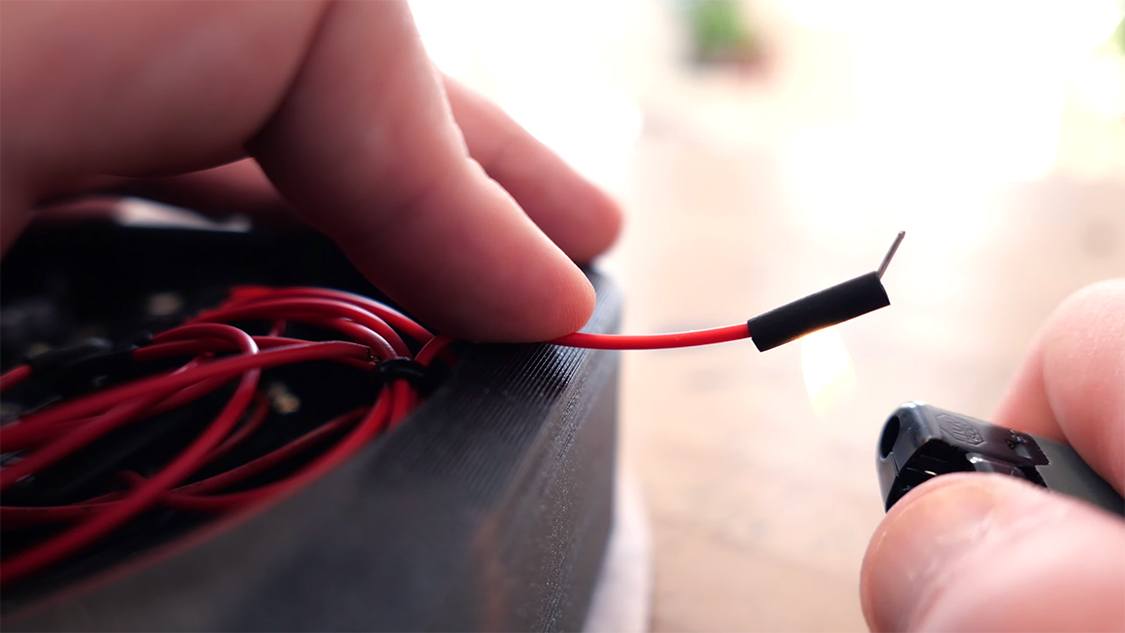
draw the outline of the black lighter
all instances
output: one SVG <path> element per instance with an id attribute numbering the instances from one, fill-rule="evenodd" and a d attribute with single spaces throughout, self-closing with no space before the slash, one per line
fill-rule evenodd
<path id="1" fill-rule="evenodd" d="M 918 402 L 911 402 L 898 407 L 887 420 L 880 437 L 877 458 L 877 467 L 883 499 L 887 510 L 911 489 L 936 476 L 956 472 L 981 472 L 1000 473 L 1020 478 L 1051 490 L 1074 496 L 1118 514 L 1125 515 L 1125 501 L 1068 446 L 1052 440 L 1016 431 Z"/>

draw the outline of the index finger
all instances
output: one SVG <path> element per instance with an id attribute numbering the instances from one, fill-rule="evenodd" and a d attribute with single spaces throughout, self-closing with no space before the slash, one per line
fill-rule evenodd
<path id="1" fill-rule="evenodd" d="M 532 341 L 549 339 L 580 328 L 595 305 L 592 287 L 575 265 L 525 214 L 514 199 L 470 157 L 438 77 L 426 55 L 404 2 L 337 2 L 329 7 L 281 106 L 248 147 L 275 185 L 305 219 L 334 239 L 358 268 L 388 294 L 442 332 L 480 340 Z"/>
<path id="2" fill-rule="evenodd" d="M 1041 330 L 1029 356 L 1003 399 L 996 416 L 999 423 L 1028 432 L 1064 440 L 1075 448 L 1091 466 L 1119 492 L 1125 492 L 1125 278 L 1097 283 L 1074 294 L 1059 306 Z"/>

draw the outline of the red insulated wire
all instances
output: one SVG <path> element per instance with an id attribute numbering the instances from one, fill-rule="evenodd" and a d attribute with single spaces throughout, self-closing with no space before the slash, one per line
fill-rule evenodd
<path id="1" fill-rule="evenodd" d="M 20 365 L 0 375 L 0 393 L 21 383 L 31 375 L 31 367 L 27 365 Z"/>
<path id="2" fill-rule="evenodd" d="M 577 332 L 554 339 L 551 343 L 562 346 L 596 349 L 608 349 L 629 350 L 677 348 L 706 345 L 750 338 L 751 334 L 746 322 L 734 325 L 705 330 L 649 335 L 620 335 Z"/>
<path id="3" fill-rule="evenodd" d="M 214 338 L 200 337 L 196 339 L 153 343 L 135 350 L 132 355 L 135 361 L 144 362 L 186 356 L 195 356 L 200 354 L 233 352 L 238 349 L 229 341 Z M 253 337 L 256 344 L 263 350 L 282 346 L 307 343 L 308 340 L 267 335 Z"/>
<path id="4" fill-rule="evenodd" d="M 284 445 L 230 469 L 193 481 L 200 468 L 227 454 L 268 423 L 269 406 L 257 389 L 263 369 L 313 361 L 339 362 L 370 372 L 383 360 L 408 357 L 424 367 L 449 354 L 451 339 L 433 334 L 398 311 L 366 297 L 328 289 L 235 287 L 226 303 L 202 313 L 182 326 L 157 335 L 151 343 L 132 352 L 136 363 L 185 358 L 184 366 L 111 387 L 31 413 L 0 429 L 0 441 L 6 450 L 21 450 L 20 458 L 0 468 L 0 491 L 66 457 L 118 428 L 181 407 L 236 379 L 239 385 L 216 418 L 180 454 L 150 477 L 120 472 L 130 489 L 110 492 L 69 505 L 30 507 L 0 506 L 0 519 L 8 529 L 63 523 L 73 524 L 61 532 L 1 562 L 0 584 L 18 579 L 69 556 L 154 505 L 201 512 L 235 512 L 280 499 L 341 464 L 380 433 L 404 420 L 421 400 L 413 383 L 397 378 L 379 388 L 370 405 L 323 424 Z M 627 336 L 575 333 L 550 342 L 558 345 L 604 349 L 651 349 L 702 345 L 750 337 L 747 325 L 741 324 L 712 330 L 648 336 Z M 307 464 L 282 479 L 237 492 L 223 492 L 302 454 L 350 426 L 348 431 Z M 282 335 L 288 323 L 302 323 L 337 334 L 342 340 L 311 342 Z M 11 388 L 33 375 L 29 366 L 20 366 L 0 376 L 0 390 Z M 225 323 L 233 321 L 268 321 L 270 334 L 256 337 Z M 414 355 L 405 340 L 421 345 Z"/>
<path id="5" fill-rule="evenodd" d="M 16 423 L 0 428 L 0 437 L 9 429 L 14 431 L 22 426 L 31 426 L 61 421 L 102 411 L 121 401 L 143 396 L 150 391 L 160 391 L 183 388 L 205 379 L 236 376 L 248 371 L 307 361 L 346 358 L 365 360 L 370 359 L 368 348 L 359 344 L 341 341 L 326 341 L 305 343 L 265 350 L 252 355 L 234 356 L 210 361 L 175 374 L 165 374 L 139 380 L 102 391 L 69 402 L 65 402 L 39 413 L 30 414 Z"/>
<path id="6" fill-rule="evenodd" d="M 164 358 L 200 354 L 210 351 L 219 352 L 231 352 L 235 349 L 224 341 L 212 339 L 202 339 L 195 341 L 185 341 L 150 345 L 136 350 L 133 355 L 134 359 L 138 361 L 149 361 Z M 310 341 L 288 337 L 268 336 L 253 336 L 254 340 L 262 350 L 269 350 L 279 347 L 308 344 Z M 348 365 L 360 369 L 371 369 L 371 359 L 343 356 L 324 360 Z"/>
<path id="7" fill-rule="evenodd" d="M 239 493 L 213 494 L 296 455 L 361 415 L 357 412 L 325 424 L 275 450 L 238 467 L 190 484 L 179 483 L 241 442 L 263 424 L 269 409 L 255 393 L 261 369 L 316 360 L 341 362 L 370 371 L 378 360 L 410 356 L 410 351 L 396 330 L 423 344 L 414 360 L 424 365 L 444 354 L 451 340 L 434 336 L 400 313 L 365 298 L 317 289 L 290 289 L 276 296 L 266 290 L 242 293 L 218 309 L 204 313 L 186 325 L 161 334 L 132 355 L 137 363 L 183 356 L 195 359 L 178 369 L 126 383 L 32 413 L 0 429 L 0 441 L 27 453 L 0 469 L 0 488 L 6 487 L 76 451 L 124 424 L 184 405 L 236 378 L 240 384 L 217 418 L 183 452 L 149 479 L 131 475 L 129 491 L 107 493 L 80 503 L 48 507 L 0 507 L 0 517 L 8 528 L 77 521 L 72 527 L 3 561 L 0 567 L 0 583 L 7 584 L 70 555 L 155 504 L 193 510 L 234 511 L 283 496 L 340 464 L 378 433 L 406 417 L 419 400 L 413 385 L 400 378 L 385 386 L 353 430 L 314 461 L 287 478 Z M 307 342 L 280 336 L 288 319 L 339 332 L 347 341 Z M 253 337 L 234 327 L 213 320 L 271 320 L 270 335 Z M 31 376 L 30 368 L 20 367 L 2 376 L 7 388 Z M 255 396 L 260 401 L 249 416 L 245 414 Z"/>
<path id="8" fill-rule="evenodd" d="M 374 406 L 370 409 L 352 432 L 313 462 L 288 478 L 250 490 L 218 495 L 187 495 L 171 494 L 163 502 L 172 508 L 209 512 L 238 511 L 266 501 L 277 501 L 289 495 L 304 485 L 341 464 L 390 423 L 395 398 L 405 395 L 402 391 L 411 389 L 402 381 L 396 381 L 391 387 L 384 387 Z"/>
<path id="9" fill-rule="evenodd" d="M 192 402 L 221 386 L 226 380 L 203 381 L 172 394 L 152 392 L 140 401 L 148 404 L 138 407 L 139 401 L 124 401 L 97 415 L 54 423 L 26 424 L 26 417 L 18 423 L 0 428 L 0 439 L 5 451 L 25 450 L 60 437 L 63 442 L 69 441 L 64 437 L 72 432 L 90 433 L 82 429 L 90 424 L 106 426 L 105 433 L 141 414 L 151 415 Z M 181 371 L 195 365 L 195 360 L 174 371 Z M 115 423 L 108 422 L 107 417 L 124 416 Z M 44 459 L 36 452 L 33 459 Z M 0 481 L 4 479 L 6 473 L 0 472 Z M 5 486 L 0 482 L 0 488 Z"/>
<path id="10" fill-rule="evenodd" d="M 182 388 L 199 390 L 199 383 L 209 379 L 220 379 L 218 384 L 211 382 L 199 393 L 192 394 L 192 399 L 203 395 L 223 382 L 248 371 L 297 362 L 337 358 L 344 355 L 354 358 L 359 355 L 367 356 L 367 348 L 357 344 L 335 341 L 287 346 L 247 356 L 236 356 L 186 368 L 179 371 L 133 382 L 53 407 L 41 413 L 32 414 L 0 429 L 0 445 L 25 445 L 38 439 L 49 437 L 57 431 L 56 426 L 76 418 L 105 410 L 118 404 L 155 393 L 163 393 Z M 0 488 L 27 474 L 7 475 L 8 471 L 23 462 L 0 469 Z M 66 438 L 84 429 L 79 429 L 60 435 L 68 453 L 72 448 Z"/>
<path id="11" fill-rule="evenodd" d="M 435 335 L 399 311 L 367 297 L 324 288 L 242 286 L 234 288 L 225 302 L 194 317 L 188 324 L 157 335 L 151 343 L 131 352 L 135 364 L 183 359 L 184 364 L 36 411 L 0 427 L 0 444 L 5 452 L 20 452 L 0 468 L 0 491 L 10 487 L 86 447 L 116 429 L 180 408 L 236 380 L 237 386 L 217 416 L 188 446 L 150 477 L 128 472 L 117 473 L 129 489 L 114 490 L 68 505 L 30 507 L 0 506 L 0 521 L 7 530 L 70 522 L 62 531 L 0 562 L 0 584 L 19 579 L 65 558 L 155 505 L 198 512 L 243 512 L 261 503 L 275 502 L 343 463 L 379 434 L 403 421 L 421 401 L 415 385 L 402 377 L 378 383 L 369 404 L 337 418 L 244 463 L 199 479 L 205 465 L 212 467 L 268 424 L 270 406 L 258 390 L 262 370 L 315 361 L 340 363 L 373 373 L 383 361 L 408 358 L 425 368 L 441 356 L 449 361 L 451 339 Z M 559 346 L 619 350 L 660 349 L 707 345 L 752 337 L 748 323 L 690 332 L 636 336 L 576 332 L 548 342 Z M 243 490 L 234 488 L 326 443 L 322 453 L 283 478 Z M 342 340 L 310 341 L 284 336 L 289 323 L 308 325 Z M 36 376 L 30 365 L 22 365 L 0 375 L 0 393 Z M 252 336 L 228 322 L 260 321 L 269 327 L 265 336 Z M 901 239 L 899 235 L 879 270 L 880 275 Z"/>
<path id="12" fill-rule="evenodd" d="M 236 305 L 266 297 L 273 298 L 327 298 L 354 304 L 380 317 L 397 330 L 400 330 L 413 340 L 423 343 L 433 337 L 432 333 L 404 314 L 370 298 L 342 291 L 315 287 L 291 287 L 276 289 L 253 286 L 239 286 L 232 289 L 230 305 Z"/>
<path id="13" fill-rule="evenodd" d="M 41 449 L 21 458 L 21 460 L 0 470 L 0 492 L 7 489 L 24 477 L 34 474 L 51 465 L 118 428 L 135 420 L 142 415 L 156 414 L 155 408 L 162 400 L 173 401 L 173 397 L 165 399 L 167 392 L 154 390 L 144 396 L 115 405 L 91 421 L 62 435 Z M 195 384 L 177 393 L 178 400 L 172 403 L 178 406 L 202 396 L 223 384 L 223 380 L 212 380 Z M 201 333 L 210 332 L 220 332 L 226 334 L 233 343 L 245 342 L 241 336 L 233 336 L 234 332 L 242 331 L 225 325 L 181 327 L 163 335 L 165 339 L 178 336 L 182 330 Z M 193 361 L 171 373 L 175 375 L 196 366 L 197 362 Z"/>
<path id="14" fill-rule="evenodd" d="M 307 323 L 343 334 L 353 341 L 367 345 L 378 360 L 387 360 L 400 357 L 406 354 L 405 347 L 397 349 L 381 335 L 364 325 L 341 318 L 322 319 L 313 317 L 306 320 Z"/>
<path id="15" fill-rule="evenodd" d="M 401 338 L 387 322 L 369 311 L 350 303 L 332 299 L 310 298 L 282 298 L 280 299 L 268 299 L 245 304 L 232 304 L 201 313 L 192 322 L 245 320 L 249 319 L 292 320 L 302 320 L 313 314 L 325 318 L 348 318 L 369 328 L 388 341 L 398 355 L 405 356 L 409 355 L 409 350 Z"/>
<path id="16" fill-rule="evenodd" d="M 59 437 L 93 421 L 98 415 L 84 418 L 73 419 L 51 424 L 26 425 L 22 422 L 0 429 L 4 451 L 22 450 L 35 447 Z M 186 405 L 218 389 L 230 379 L 219 378 L 204 381 L 191 385 L 166 397 L 144 412 L 146 416 L 154 416 Z"/>
<path id="17" fill-rule="evenodd" d="M 401 404 L 396 406 L 395 401 L 409 400 L 413 388 L 406 382 L 399 379 L 383 390 L 388 392 L 377 399 L 376 404 L 353 431 L 342 441 L 303 470 L 285 480 L 247 491 L 220 495 L 199 496 L 195 495 L 170 495 L 166 500 L 167 505 L 181 509 L 213 512 L 236 510 L 267 500 L 281 499 L 306 483 L 335 468 L 358 450 L 386 426 L 396 424 L 408 412 Z M 448 346 L 453 341 L 441 336 L 432 338 L 420 351 L 414 360 L 425 366 L 433 362 Z"/>
<path id="18" fill-rule="evenodd" d="M 66 457 L 110 432 L 133 420 L 146 411 L 162 397 L 163 393 L 155 393 L 148 396 L 120 404 L 99 415 L 93 421 L 62 435 L 52 442 L 0 470 L 0 491 L 6 490 L 23 478 L 32 475 Z"/>
<path id="19" fill-rule="evenodd" d="M 198 465 L 233 429 L 250 403 L 258 384 L 260 369 L 252 368 L 243 372 L 234 394 L 212 424 L 177 457 L 154 476 L 131 492 L 119 503 L 64 531 L 10 557 L 0 567 L 0 583 L 8 583 L 65 557 L 101 537 L 142 511 L 158 499 L 162 493 L 195 470 Z M 229 336 L 238 341 L 244 352 L 252 357 L 259 351 L 252 338 L 244 332 L 231 326 L 216 324 L 178 327 L 176 333 L 189 335 L 196 332 L 209 336 Z"/>
<path id="20" fill-rule="evenodd" d="M 172 494 L 195 495 L 212 492 L 241 482 L 265 471 L 300 453 L 354 421 L 365 412 L 361 407 L 348 412 L 321 425 L 288 443 L 259 457 L 224 472 L 170 490 L 161 500 Z M 0 506 L 0 524 L 10 527 L 17 527 L 75 521 L 88 516 L 92 512 L 103 509 L 117 502 L 123 493 L 111 493 L 80 503 L 56 506 L 21 507 L 17 506 Z M 124 478 L 132 487 L 148 480 L 135 473 L 127 473 Z M 215 452 L 207 458 L 208 462 L 215 460 Z"/>
<path id="21" fill-rule="evenodd" d="M 78 419 L 55 423 L 44 421 L 28 423 L 28 418 L 23 418 L 19 423 L 0 428 L 0 443 L 6 451 L 23 450 L 37 445 L 56 436 L 62 436 L 64 432 L 86 424 L 89 420 Z M 213 351 L 226 351 L 238 349 L 233 342 L 214 338 L 201 338 L 196 340 L 163 342 L 136 350 L 133 354 L 134 360 L 145 361 L 178 356 L 202 354 Z M 169 397 L 161 397 L 167 393 L 148 393 L 149 409 L 146 405 L 138 408 L 134 415 L 142 410 L 149 415 L 154 415 L 189 403 L 211 392 L 224 384 L 227 379 L 221 378 L 188 386 Z M 5 479 L 14 475 L 0 472 L 0 489 L 5 487 Z M 196 365 L 199 361 L 192 361 L 173 374 Z M 118 426 L 103 419 L 98 424 L 106 426 Z M 128 418 L 123 418 L 118 423 L 128 422 Z M 297 344 L 305 341 L 292 340 Z M 91 433 L 84 429 L 81 433 Z M 125 412 L 118 409 L 117 414 Z M 112 429 L 106 428 L 105 433 Z"/>
<path id="22" fill-rule="evenodd" d="M 383 389 L 386 393 L 378 397 L 375 405 L 351 433 L 342 441 L 303 470 L 285 480 L 247 491 L 220 495 L 203 496 L 171 494 L 166 501 L 168 506 L 186 510 L 209 511 L 225 511 L 241 509 L 266 500 L 279 500 L 314 479 L 333 469 L 345 461 L 385 427 L 399 422 L 409 411 L 403 403 L 411 401 L 413 389 L 406 381 L 398 380 Z M 424 345 L 414 359 L 426 367 L 442 354 L 452 341 L 445 337 L 436 336 Z"/>
<path id="23" fill-rule="evenodd" d="M 243 492 L 222 494 L 209 494 L 242 482 L 269 469 L 301 453 L 354 422 L 367 412 L 361 409 L 349 412 L 303 435 L 282 447 L 228 471 L 169 491 L 161 500 L 162 504 L 171 508 L 212 512 L 228 510 L 235 510 L 299 487 L 303 480 L 293 480 L 296 475 L 280 481 Z M 332 467 L 347 458 L 346 454 L 333 462 Z"/>
<path id="24" fill-rule="evenodd" d="M 298 454 L 354 422 L 366 412 L 362 408 L 350 411 L 331 420 L 302 435 L 281 447 L 229 470 L 176 488 L 171 492 L 189 494 L 197 494 L 213 492 L 240 483 L 277 465 Z"/>
<path id="25" fill-rule="evenodd" d="M 122 497 L 124 493 L 110 493 L 82 503 L 52 506 L 0 506 L 0 528 L 7 530 L 62 523 L 68 523 L 84 519 L 105 508 L 108 502 Z"/>
<path id="26" fill-rule="evenodd" d="M 438 357 L 443 355 L 453 343 L 453 339 L 444 336 L 438 335 L 429 340 L 419 351 L 415 358 L 416 361 L 423 366 L 430 366 Z"/>
<path id="27" fill-rule="evenodd" d="M 8 453 L 25 450 L 39 446 L 53 438 L 69 432 L 88 423 L 98 416 L 89 416 L 89 417 L 66 421 L 51 425 L 30 428 L 18 423 L 4 427 L 0 427 L 0 452 Z M 6 433 L 2 433 L 4 429 L 9 429 Z"/>
<path id="28" fill-rule="evenodd" d="M 208 455 L 204 464 L 212 463 L 238 446 L 260 428 L 267 418 L 270 408 L 270 402 L 260 394 L 255 394 L 255 400 L 254 407 L 245 420 L 239 427 Z"/>
<path id="29" fill-rule="evenodd" d="M 403 355 L 405 348 L 400 339 L 401 348 L 396 348 L 392 343 L 369 327 L 343 318 L 326 318 L 320 310 L 306 313 L 292 311 L 285 313 L 290 320 L 304 323 L 343 334 L 354 341 L 367 346 L 375 358 L 383 360 L 399 357 Z M 157 345 L 137 350 L 133 357 L 138 358 L 137 354 L 151 349 L 151 353 L 143 355 L 146 359 L 156 354 L 156 348 L 168 347 L 161 351 L 167 356 L 172 356 L 201 352 L 207 349 L 214 349 L 217 342 L 209 342 L 200 340 L 178 345 L 174 344 Z M 287 341 L 291 344 L 308 342 L 303 340 L 274 336 L 255 336 L 255 340 L 264 349 L 280 346 L 281 342 Z"/>

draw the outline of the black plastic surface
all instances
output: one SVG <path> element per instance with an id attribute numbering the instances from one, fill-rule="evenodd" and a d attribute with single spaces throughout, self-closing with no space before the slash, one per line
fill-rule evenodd
<path id="1" fill-rule="evenodd" d="M 1048 460 L 1047 464 L 1036 468 L 1047 488 L 1086 500 L 1107 510 L 1125 516 L 1125 500 L 1080 457 L 1070 446 L 1037 436 L 1036 440 Z"/>
<path id="2" fill-rule="evenodd" d="M 911 489 L 934 477 L 954 472 L 984 472 L 1005 474 L 1081 499 L 1115 513 L 1125 515 L 1125 501 L 1081 459 L 1071 447 L 1051 440 L 1020 432 L 918 402 L 901 405 L 889 418 L 880 436 L 876 459 L 881 491 L 887 511 Z"/>
<path id="3" fill-rule="evenodd" d="M 753 342 L 761 352 L 784 344 L 812 331 L 848 320 L 889 305 L 890 301 L 877 273 L 871 272 L 805 297 L 750 319 L 748 325 Z"/>
<path id="4" fill-rule="evenodd" d="M 468 347 L 448 378 L 410 419 L 339 469 L 285 500 L 214 534 L 195 534 L 194 538 L 47 595 L 4 615 L 3 630 L 575 630 L 582 626 L 610 528 L 616 453 L 616 353 L 537 345 Z M 234 257 L 234 273 L 254 282 L 284 283 L 286 268 L 304 275 L 292 283 L 321 283 L 322 276 L 338 268 L 333 255 L 311 245 L 305 251 L 312 258 L 303 270 L 281 260 L 275 270 Z M 616 327 L 619 295 L 601 276 L 590 274 L 598 292 L 598 310 L 587 329 L 606 332 Z M 145 249 L 169 249 L 165 256 L 176 260 L 195 248 L 193 236 L 166 233 Z M 233 243 L 247 257 L 273 251 L 251 239 L 222 235 L 217 241 Z M 162 290 L 171 281 L 142 271 L 137 286 L 147 292 Z M 200 270 L 200 283 L 222 283 L 210 270 Z M 138 303 L 115 286 L 126 306 Z M 361 281 L 337 285 L 361 291 Z"/>

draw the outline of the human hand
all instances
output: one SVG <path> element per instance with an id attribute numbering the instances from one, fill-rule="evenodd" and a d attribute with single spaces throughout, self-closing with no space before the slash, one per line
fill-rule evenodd
<path id="1" fill-rule="evenodd" d="M 0 2 L 0 201 L 5 249 L 32 219 L 35 209 L 55 200 L 92 191 L 127 191 L 191 206 L 237 212 L 287 209 L 336 241 L 368 279 L 440 332 L 473 339 L 522 341 L 550 339 L 582 327 L 593 308 L 593 290 L 573 261 L 585 261 L 609 247 L 618 232 L 621 217 L 616 205 L 492 105 L 434 72 L 403 2 L 397 0 L 341 2 Z"/>
<path id="2" fill-rule="evenodd" d="M 872 537 L 861 573 L 862 606 L 873 630 L 994 631 L 1125 630 L 1125 521 L 1087 504 L 1002 475 L 963 474 L 937 477 L 911 492 L 894 506 Z M 1125 279 L 1096 284 L 1068 298 L 1048 321 L 1000 407 L 995 421 L 1013 428 L 1066 441 L 1120 493 L 1125 491 Z"/>

